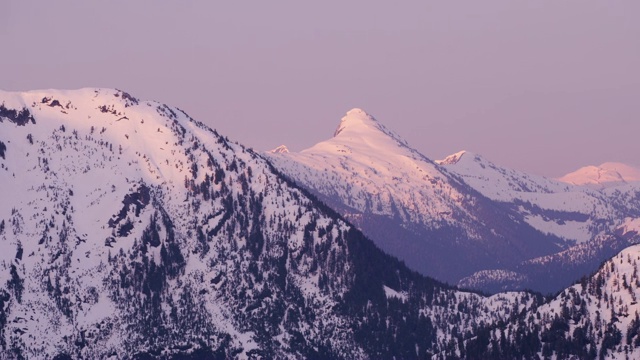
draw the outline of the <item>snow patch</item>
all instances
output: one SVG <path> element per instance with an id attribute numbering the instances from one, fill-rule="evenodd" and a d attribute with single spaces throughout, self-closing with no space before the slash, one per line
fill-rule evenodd
<path id="1" fill-rule="evenodd" d="M 383 287 L 385 294 L 387 298 L 394 298 L 398 299 L 402 301 L 406 301 L 408 297 L 406 293 L 404 292 L 399 292 L 385 285 L 383 285 Z"/>

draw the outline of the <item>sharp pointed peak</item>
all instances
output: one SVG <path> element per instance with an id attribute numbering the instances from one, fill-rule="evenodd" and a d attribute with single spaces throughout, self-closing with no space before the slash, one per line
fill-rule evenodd
<path id="1" fill-rule="evenodd" d="M 471 151 L 465 150 L 461 151 L 457 152 L 448 156 L 441 160 L 436 160 L 435 162 L 440 165 L 453 165 L 458 163 L 461 161 L 464 163 L 469 163 L 473 162 L 482 163 L 492 163 L 482 156 Z"/>
<path id="2" fill-rule="evenodd" d="M 334 133 L 334 137 L 337 136 L 345 130 L 347 129 L 360 130 L 368 128 L 380 129 L 380 125 L 374 117 L 362 109 L 358 108 L 353 108 L 347 112 L 345 116 L 342 118 L 340 123 Z"/>
<path id="3" fill-rule="evenodd" d="M 271 150 L 270 149 L 270 153 L 280 154 L 284 153 L 288 153 L 290 152 L 286 145 L 281 145 L 277 147 Z"/>
<path id="4" fill-rule="evenodd" d="M 389 146 L 392 142 L 399 146 L 407 148 L 412 152 L 416 152 L 403 138 L 393 131 L 389 129 L 374 117 L 365 111 L 359 108 L 353 108 L 347 112 L 336 129 L 332 140 L 343 141 L 353 141 L 366 143 L 370 146 L 375 143 L 378 146 Z"/>
<path id="5" fill-rule="evenodd" d="M 461 160 L 463 156 L 468 153 L 465 149 L 456 153 L 450 155 L 441 160 L 436 160 L 435 162 L 440 165 L 452 165 L 457 163 Z"/>

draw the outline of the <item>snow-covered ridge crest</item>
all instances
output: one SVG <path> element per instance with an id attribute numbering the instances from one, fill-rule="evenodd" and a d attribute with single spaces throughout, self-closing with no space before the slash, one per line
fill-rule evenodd
<path id="1" fill-rule="evenodd" d="M 440 165 L 452 165 L 458 163 L 467 152 L 466 150 L 462 150 L 462 151 L 456 153 L 448 156 L 445 158 L 441 160 L 436 160 L 435 162 Z"/>

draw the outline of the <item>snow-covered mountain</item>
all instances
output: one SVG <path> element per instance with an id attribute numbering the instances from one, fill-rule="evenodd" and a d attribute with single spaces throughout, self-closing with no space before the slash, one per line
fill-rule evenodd
<path id="1" fill-rule="evenodd" d="M 120 90 L 85 89 L 73 91 L 0 92 L 0 348 L 3 359 L 134 358 L 424 358 L 444 353 L 473 338 L 478 330 L 509 319 L 542 303 L 542 298 L 526 293 L 497 294 L 491 297 L 460 291 L 414 272 L 384 253 L 342 217 L 283 176 L 260 155 L 218 134 L 178 109 L 150 101 L 142 101 Z M 476 201 L 485 207 L 483 198 L 472 199 L 458 189 L 462 185 L 437 172 L 437 166 L 405 146 L 405 158 L 392 159 L 420 165 L 413 173 L 429 178 L 442 188 L 415 197 L 415 206 L 423 206 L 428 197 L 446 191 L 460 195 L 458 200 L 443 201 L 439 223 L 452 227 L 458 219 L 474 223 L 469 207 L 458 208 L 456 204 Z M 427 222 L 429 218 L 378 203 L 369 205 L 383 213 Z M 401 145 L 400 140 L 380 126 L 380 142 Z M 344 123 L 339 135 L 356 136 Z"/>
<path id="2" fill-rule="evenodd" d="M 576 185 L 585 185 L 597 188 L 603 188 L 617 186 L 632 182 L 640 182 L 640 169 L 621 163 L 608 162 L 598 166 L 587 166 L 565 175 L 559 178 L 560 181 Z"/>
<path id="3" fill-rule="evenodd" d="M 301 152 L 271 152 L 266 155 L 279 170 L 312 192 L 356 225 L 383 249 L 399 257 L 414 269 L 452 283 L 479 270 L 501 266 L 514 266 L 528 258 L 552 254 L 565 248 L 569 244 L 559 237 L 542 233 L 517 217 L 513 210 L 489 199 L 469 186 L 459 177 L 452 174 L 408 145 L 401 137 L 362 110 L 353 108 L 341 121 L 333 137 Z"/>
<path id="4" fill-rule="evenodd" d="M 532 226 L 545 233 L 552 233 L 569 241 L 579 243 L 587 241 L 593 236 L 591 228 L 594 223 L 585 218 L 584 213 L 591 211 L 593 207 L 597 207 L 600 211 L 597 215 L 603 216 L 611 211 L 605 199 L 595 192 L 586 191 L 582 188 L 569 186 L 561 182 L 501 167 L 478 155 L 467 151 L 462 151 L 437 162 L 443 166 L 448 172 L 453 173 L 460 177 L 469 185 L 490 199 L 500 202 L 517 205 L 517 211 L 524 216 L 524 220 Z"/>
<path id="5" fill-rule="evenodd" d="M 456 350 L 456 356 L 464 357 L 471 353 L 473 358 L 492 359 L 527 359 L 542 358 L 573 359 L 640 359 L 640 306 L 637 301 L 640 296 L 640 245 L 635 245 L 624 250 L 602 265 L 598 271 L 589 277 L 585 276 L 576 284 L 562 291 L 553 299 L 539 307 L 526 312 L 514 321 L 489 331 L 480 331 L 475 339 L 464 342 L 464 346 Z"/>
<path id="6" fill-rule="evenodd" d="M 266 154 L 277 168 L 340 212 L 385 250 L 399 257 L 416 270 L 440 279 L 488 291 L 515 289 L 531 287 L 540 291 L 558 291 L 585 273 L 592 271 L 604 260 L 630 243 L 617 241 L 615 231 L 626 219 L 640 217 L 640 187 L 634 184 L 601 190 L 573 185 L 500 167 L 475 154 L 463 151 L 439 161 L 433 161 L 421 154 L 371 116 L 359 109 L 353 109 L 342 119 L 333 137 L 299 153 L 276 151 Z M 558 275 L 551 281 L 537 281 L 541 269 L 526 264 L 539 258 L 544 259 L 562 253 L 548 270 Z M 573 262 L 573 253 L 592 254 Z M 564 268 L 566 272 L 557 274 L 558 267 Z"/>
<path id="7" fill-rule="evenodd" d="M 491 199 L 512 208 L 529 224 L 540 231 L 561 237 L 574 244 L 559 253 L 527 260 L 506 272 L 502 268 L 486 269 L 461 280 L 459 286 L 477 288 L 492 292 L 508 289 L 531 288 L 546 292 L 558 291 L 583 275 L 591 272 L 603 261 L 630 245 L 640 242 L 640 238 L 633 232 L 628 231 L 628 223 L 640 217 L 640 183 L 626 183 L 599 189 L 591 186 L 578 186 L 501 167 L 478 155 L 468 152 L 460 152 L 438 162 L 449 171 L 459 176 L 468 184 Z"/>

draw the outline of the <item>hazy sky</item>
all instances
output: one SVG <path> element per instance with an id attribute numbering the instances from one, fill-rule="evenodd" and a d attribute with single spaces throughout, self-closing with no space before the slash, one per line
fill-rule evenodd
<path id="1" fill-rule="evenodd" d="M 0 11 L 0 89 L 19 90 L 50 88 L 116 87 L 143 99 L 158 100 L 178 107 L 235 140 L 262 151 L 284 144 L 297 152 L 331 136 L 344 112 L 356 106 L 366 110 L 433 160 L 464 149 L 480 153 L 496 163 L 547 176 L 558 176 L 584 165 L 618 161 L 640 166 L 640 1 L 400 1 L 261 1 L 257 2 L 205 1 L 44 1 L 2 0 Z"/>

